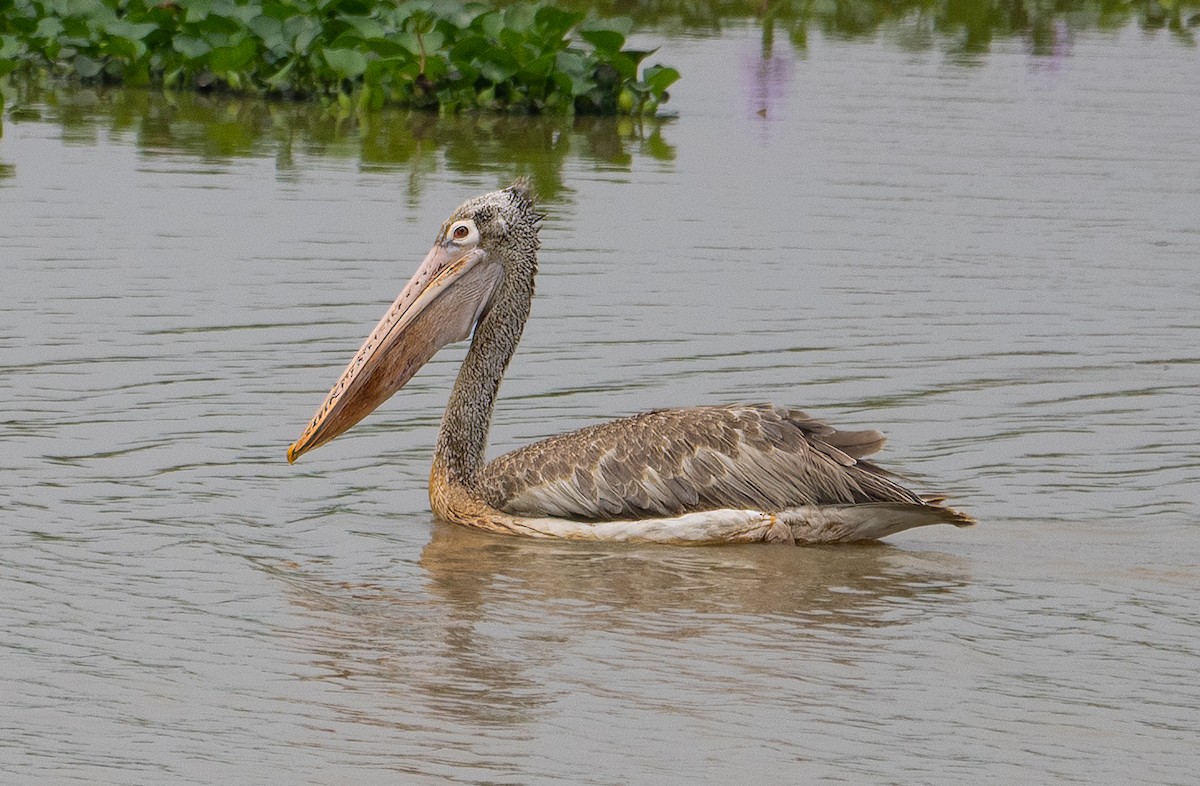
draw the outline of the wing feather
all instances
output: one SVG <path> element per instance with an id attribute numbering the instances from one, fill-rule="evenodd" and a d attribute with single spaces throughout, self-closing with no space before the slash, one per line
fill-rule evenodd
<path id="1" fill-rule="evenodd" d="M 719 406 L 657 411 L 613 421 L 543 440 L 499 457 L 485 465 L 478 480 L 479 492 L 495 507 L 517 515 L 551 516 L 598 521 L 670 516 L 699 511 L 732 508 L 778 511 L 797 506 L 892 502 L 921 504 L 920 498 L 891 479 L 890 474 L 860 459 L 879 450 L 885 439 L 878 431 L 840 431 L 800 411 L 763 404 Z"/>

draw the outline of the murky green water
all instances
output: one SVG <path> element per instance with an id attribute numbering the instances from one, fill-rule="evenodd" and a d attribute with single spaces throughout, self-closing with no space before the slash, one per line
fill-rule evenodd
<path id="1" fill-rule="evenodd" d="M 1045 54 L 1004 39 L 971 59 L 879 41 L 809 37 L 807 51 L 779 45 L 765 59 L 755 30 L 735 25 L 714 39 L 674 38 L 661 54 L 687 74 L 671 102 L 681 117 L 660 127 L 389 116 L 364 130 L 301 109 L 116 92 L 41 94 L 5 122 L 0 147 L 0 398 L 0 598 L 0 773 L 10 782 L 405 783 L 1192 782 L 1200 717 L 1200 271 L 1200 87 L 1197 51 L 1160 32 L 1080 32 Z M 841 425 L 882 427 L 891 436 L 885 462 L 946 492 L 983 522 L 973 530 L 924 529 L 869 547 L 684 549 L 583 546 L 495 538 L 432 522 L 424 489 L 437 422 L 462 349 L 446 352 L 361 427 L 289 468 L 283 453 L 456 204 L 521 172 L 534 175 L 547 211 L 538 300 L 496 416 L 495 450 L 641 408 L 736 400 L 799 404 Z"/>

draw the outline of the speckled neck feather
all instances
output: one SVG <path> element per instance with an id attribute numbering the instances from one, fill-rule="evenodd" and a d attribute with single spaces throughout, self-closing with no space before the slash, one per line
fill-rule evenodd
<path id="1" fill-rule="evenodd" d="M 463 204 L 451 219 L 472 218 L 480 229 L 481 245 L 502 258 L 504 278 L 491 303 L 476 325 L 470 347 L 456 380 L 443 418 L 434 458 L 435 472 L 441 469 L 450 481 L 469 487 L 473 484 L 483 463 L 492 416 L 502 377 L 515 351 L 530 312 L 537 266 L 538 228 L 541 217 L 534 209 L 534 196 L 526 179 L 522 178 L 506 189 L 488 194 Z"/>

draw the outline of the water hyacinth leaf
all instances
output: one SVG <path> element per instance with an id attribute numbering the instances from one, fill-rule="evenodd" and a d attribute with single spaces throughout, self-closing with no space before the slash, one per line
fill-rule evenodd
<path id="1" fill-rule="evenodd" d="M 450 66 L 445 59 L 438 57 L 429 58 L 424 61 L 424 68 L 422 72 L 426 78 L 435 83 L 445 78 L 450 71 Z"/>
<path id="2" fill-rule="evenodd" d="M 429 12 L 437 19 L 459 29 L 467 27 L 471 21 L 479 12 L 481 6 L 476 3 L 463 3 L 456 0 L 435 0 L 429 4 Z"/>
<path id="3" fill-rule="evenodd" d="M 556 57 L 556 65 L 560 76 L 569 82 L 572 95 L 577 96 L 584 94 L 596 86 L 590 75 L 590 70 L 585 60 L 578 52 L 559 52 Z"/>
<path id="4" fill-rule="evenodd" d="M 546 54 L 528 61 L 520 68 L 520 73 L 532 80 L 540 80 L 544 79 L 549 75 L 555 64 L 557 57 L 553 54 Z"/>
<path id="5" fill-rule="evenodd" d="M 253 40 L 245 39 L 236 45 L 216 47 L 209 53 L 208 60 L 209 67 L 214 73 L 223 75 L 227 78 L 234 73 L 245 68 L 256 53 L 256 46 Z"/>
<path id="6" fill-rule="evenodd" d="M 605 65 L 615 72 L 617 82 L 622 80 L 631 81 L 636 80 L 638 62 L 641 58 L 630 57 L 628 51 L 615 54 L 610 57 Z"/>
<path id="7" fill-rule="evenodd" d="M 35 38 L 47 41 L 57 41 L 59 35 L 63 33 L 64 29 L 62 21 L 56 17 L 47 17 L 40 20 L 37 25 L 34 35 Z"/>
<path id="8" fill-rule="evenodd" d="M 314 17 L 297 15 L 286 19 L 283 26 L 283 33 L 285 41 L 289 41 L 295 53 L 306 53 L 314 40 L 321 34 L 322 30 L 319 22 Z"/>
<path id="9" fill-rule="evenodd" d="M 259 15 L 250 20 L 248 26 L 262 41 L 264 46 L 275 53 L 285 50 L 288 43 L 284 35 L 284 24 L 282 20 L 266 15 Z"/>
<path id="10" fill-rule="evenodd" d="M 535 19 L 535 13 L 532 7 L 527 5 L 517 5 L 509 8 L 504 14 L 503 29 L 519 35 L 525 34 L 533 27 Z"/>
<path id="11" fill-rule="evenodd" d="M 657 52 L 657 47 L 656 49 L 646 50 L 636 50 L 630 49 L 622 51 L 621 54 L 634 62 L 636 68 L 645 58 Z"/>
<path id="12" fill-rule="evenodd" d="M 178 36 L 172 43 L 173 48 L 181 54 L 190 59 L 199 59 L 205 56 L 212 50 L 212 46 L 206 41 L 199 38 L 188 36 Z"/>
<path id="13" fill-rule="evenodd" d="M 629 17 L 614 17 L 606 19 L 587 19 L 579 25 L 578 34 L 581 38 L 589 43 L 599 51 L 609 53 L 619 51 L 624 44 L 633 27 L 633 20 Z"/>
<path id="14" fill-rule="evenodd" d="M 359 46 L 367 52 L 372 52 L 382 58 L 401 58 L 409 60 L 413 59 L 414 55 L 405 47 L 398 42 L 390 39 L 382 38 L 365 41 Z"/>
<path id="15" fill-rule="evenodd" d="M 490 81 L 497 84 L 505 82 L 515 75 L 520 69 L 520 64 L 513 56 L 503 49 L 492 47 L 487 50 L 480 59 L 480 71 L 483 76 Z"/>
<path id="16" fill-rule="evenodd" d="M 460 65 L 474 60 L 484 54 L 492 45 L 484 36 L 476 34 L 470 34 L 458 40 L 450 51 L 449 56 L 452 62 Z"/>
<path id="17" fill-rule="evenodd" d="M 136 24 L 122 19 L 115 19 L 104 24 L 104 29 L 109 35 L 135 41 L 140 41 L 158 29 L 158 25 L 151 23 Z"/>
<path id="18" fill-rule="evenodd" d="M 436 30 L 432 30 L 420 37 L 419 43 L 427 54 L 441 49 L 445 41 L 445 36 L 440 32 Z"/>
<path id="19" fill-rule="evenodd" d="M 137 60 L 145 54 L 146 48 L 142 42 L 114 36 L 105 40 L 100 47 L 102 52 L 110 57 L 109 66 L 113 65 L 112 59 L 130 61 Z"/>
<path id="20" fill-rule="evenodd" d="M 626 37 L 617 31 L 599 29 L 601 30 L 580 30 L 579 35 L 599 52 L 604 53 L 611 53 L 618 52 L 625 43 Z"/>
<path id="21" fill-rule="evenodd" d="M 535 25 L 546 39 L 560 40 L 565 37 L 567 33 L 586 17 L 584 13 L 565 11 L 552 6 L 544 6 L 536 11 L 534 19 Z"/>
<path id="22" fill-rule="evenodd" d="M 419 55 L 421 48 L 421 44 L 416 34 L 408 32 L 401 32 L 390 35 L 388 40 L 403 48 L 406 51 L 415 56 Z"/>
<path id="23" fill-rule="evenodd" d="M 212 10 L 213 4 L 213 0 L 186 0 L 182 5 L 186 10 L 185 21 L 189 23 L 199 23 L 205 21 Z"/>
<path id="24" fill-rule="evenodd" d="M 669 86 L 676 82 L 682 76 L 676 69 L 659 65 L 655 65 L 644 70 L 643 81 L 651 93 L 660 98 Z"/>
<path id="25" fill-rule="evenodd" d="M 321 53 L 335 74 L 344 79 L 352 79 L 361 75 L 366 71 L 368 64 L 368 57 L 360 52 L 350 49 L 326 49 Z"/>
<path id="26" fill-rule="evenodd" d="M 100 61 L 82 54 L 78 54 L 73 58 L 72 65 L 76 72 L 86 79 L 96 77 L 103 69 L 103 65 Z"/>
<path id="27" fill-rule="evenodd" d="M 529 51 L 525 44 L 525 38 L 519 33 L 513 30 L 506 29 L 501 31 L 499 38 L 499 43 L 503 49 L 513 55 L 519 62 L 525 60 L 529 55 Z"/>
<path id="28" fill-rule="evenodd" d="M 626 16 L 616 16 L 608 18 L 591 18 L 586 20 L 580 24 L 580 30 L 610 30 L 618 32 L 627 37 L 631 32 L 633 28 L 633 21 L 632 17 Z"/>
<path id="29" fill-rule="evenodd" d="M 15 59 L 24 48 L 17 37 L 12 35 L 2 35 L 0 38 L 0 74 L 8 72 L 3 70 L 5 66 L 9 66 L 13 68 L 16 66 Z"/>
<path id="30" fill-rule="evenodd" d="M 87 48 L 94 45 L 93 36 L 93 29 L 87 20 L 76 18 L 68 18 L 63 20 L 65 36 L 75 39 L 70 43 L 76 46 Z"/>
<path id="31" fill-rule="evenodd" d="M 383 38 L 387 35 L 388 31 L 378 20 L 367 16 L 353 15 L 343 16 L 340 19 L 351 27 L 364 39 L 379 39 Z"/>
<path id="32" fill-rule="evenodd" d="M 407 81 L 414 79 L 419 75 L 416 62 L 409 57 L 393 57 L 389 58 L 378 58 L 369 61 L 364 75 L 368 81 L 379 82 L 385 74 Z"/>
<path id="33" fill-rule="evenodd" d="M 480 30 L 484 36 L 494 41 L 498 38 L 501 31 L 504 27 L 504 19 L 499 11 L 492 10 L 484 13 L 477 17 L 472 23 L 472 27 Z"/>
<path id="34" fill-rule="evenodd" d="M 215 16 L 225 19 L 235 20 L 244 26 L 255 16 L 261 13 L 261 2 L 249 3 L 244 1 L 240 2 L 233 0 L 213 0 L 210 16 Z"/>
<path id="35" fill-rule="evenodd" d="M 331 41 L 325 42 L 325 47 L 332 49 L 345 49 L 360 50 L 364 48 L 366 43 L 362 37 L 353 29 L 345 29 Z"/>
<path id="36" fill-rule="evenodd" d="M 231 36 L 246 33 L 246 27 L 239 20 L 214 14 L 210 14 L 202 24 L 194 26 L 195 33 L 207 38 L 215 44 L 218 37 L 223 36 L 227 39 Z"/>
<path id="37" fill-rule="evenodd" d="M 289 83 L 289 79 L 292 72 L 298 61 L 298 56 L 294 55 L 283 66 L 265 80 L 268 87 L 274 90 L 282 90 Z"/>

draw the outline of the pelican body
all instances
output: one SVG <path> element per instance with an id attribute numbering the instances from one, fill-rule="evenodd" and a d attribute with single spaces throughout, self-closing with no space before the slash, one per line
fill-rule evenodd
<path id="1" fill-rule="evenodd" d="M 885 443 L 879 431 L 840 431 L 795 409 L 764 404 L 709 406 L 648 412 L 552 437 L 484 462 L 493 409 L 502 377 L 515 351 L 531 308 L 537 264 L 539 216 L 528 181 L 520 179 L 507 188 L 466 201 L 443 225 L 430 252 L 346 368 L 299 439 L 288 450 L 289 463 L 349 429 L 398 390 L 444 345 L 471 337 L 471 344 L 454 384 L 439 433 L 428 485 L 433 514 L 447 521 L 494 532 L 542 537 L 691 544 L 744 542 L 825 543 L 872 540 L 920 525 L 943 523 L 964 526 L 973 522 L 967 515 L 904 488 L 893 475 L 864 460 Z"/>

